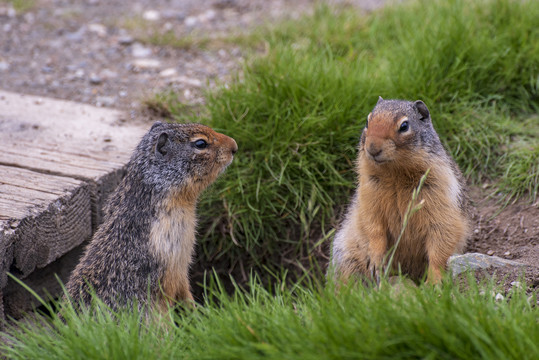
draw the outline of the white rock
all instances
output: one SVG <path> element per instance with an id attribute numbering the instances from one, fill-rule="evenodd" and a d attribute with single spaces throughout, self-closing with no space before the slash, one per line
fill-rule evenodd
<path id="1" fill-rule="evenodd" d="M 94 33 L 101 37 L 103 37 L 107 35 L 107 31 L 106 27 L 102 24 L 97 23 L 93 23 L 88 25 L 88 29 L 89 31 Z"/>
<path id="2" fill-rule="evenodd" d="M 160 67 L 161 63 L 159 60 L 155 59 L 137 59 L 133 61 L 133 65 L 138 68 L 143 69 L 151 69 Z"/>
<path id="3" fill-rule="evenodd" d="M 178 73 L 177 72 L 175 68 L 169 68 L 162 70 L 159 74 L 159 76 L 164 77 L 169 77 L 174 76 Z"/>
<path id="4" fill-rule="evenodd" d="M 148 10 L 144 12 L 142 16 L 144 20 L 151 21 L 155 21 L 160 20 L 161 16 L 159 12 L 155 10 Z"/>
<path id="5" fill-rule="evenodd" d="M 184 20 L 184 24 L 189 27 L 195 26 L 198 22 L 199 21 L 197 17 L 189 16 Z"/>
<path id="6" fill-rule="evenodd" d="M 489 250 L 488 252 L 487 250 L 487 255 L 491 256 L 494 255 L 494 251 L 493 250 Z"/>
<path id="7" fill-rule="evenodd" d="M 504 296 L 500 293 L 497 293 L 495 297 L 496 302 L 497 301 L 501 301 L 504 300 Z"/>
<path id="8" fill-rule="evenodd" d="M 171 78 L 171 82 L 181 83 L 186 85 L 196 87 L 200 87 L 202 86 L 202 82 L 199 80 L 194 78 L 190 78 L 183 76 L 179 76 L 172 79 Z"/>
<path id="9" fill-rule="evenodd" d="M 9 63 L 4 61 L 0 61 L 0 71 L 5 71 L 9 70 L 10 66 L 10 64 Z"/>
<path id="10" fill-rule="evenodd" d="M 108 96 L 98 96 L 96 99 L 96 106 L 101 107 L 106 106 L 104 107 L 109 107 L 114 105 L 116 100 L 115 98 Z"/>
<path id="11" fill-rule="evenodd" d="M 213 10 L 211 9 L 209 10 L 208 10 L 199 16 L 199 20 L 205 22 L 203 21 L 208 21 L 212 20 L 216 17 L 217 13 Z"/>
<path id="12" fill-rule="evenodd" d="M 510 256 L 511 254 L 511 252 L 510 251 L 506 251 L 504 254 L 504 256 Z"/>
<path id="13" fill-rule="evenodd" d="M 149 57 L 152 53 L 152 49 L 145 47 L 139 43 L 134 43 L 131 50 L 132 56 L 140 58 Z"/>
<path id="14" fill-rule="evenodd" d="M 104 79 L 112 79 L 117 77 L 118 76 L 117 72 L 113 71 L 109 69 L 103 69 L 99 74 L 100 77 Z"/>

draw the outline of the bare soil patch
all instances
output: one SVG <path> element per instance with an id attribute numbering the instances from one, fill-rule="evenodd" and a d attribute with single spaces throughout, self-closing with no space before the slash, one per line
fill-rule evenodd
<path id="1" fill-rule="evenodd" d="M 486 272 L 478 272 L 477 277 L 482 278 L 486 275 L 496 274 L 498 283 L 504 287 L 506 292 L 512 287 L 514 282 L 524 275 L 525 280 L 532 290 L 537 292 L 539 288 L 539 202 L 532 204 L 528 199 L 521 199 L 503 208 L 501 201 L 501 196 L 488 198 L 487 192 L 475 186 L 470 193 L 475 206 L 473 237 L 468 243 L 466 252 L 478 252 L 489 255 L 493 255 L 508 259 L 514 260 L 527 265 L 523 273 L 522 269 L 510 267 L 508 268 L 490 269 Z"/>

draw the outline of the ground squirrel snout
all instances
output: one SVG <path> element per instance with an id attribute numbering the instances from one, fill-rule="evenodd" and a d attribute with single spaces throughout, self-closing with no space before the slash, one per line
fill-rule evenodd
<path id="1" fill-rule="evenodd" d="M 108 201 L 103 222 L 94 235 L 81 260 L 73 272 L 67 285 L 68 294 L 76 302 L 90 303 L 92 291 L 111 308 L 133 305 L 164 308 L 177 301 L 193 301 L 190 289 L 188 274 L 195 242 L 196 216 L 196 205 L 199 194 L 218 177 L 231 163 L 238 148 L 235 140 L 206 126 L 198 124 L 171 124 L 156 122 L 141 140 L 127 165 L 126 175 Z"/>
<path id="2" fill-rule="evenodd" d="M 421 101 L 385 100 L 381 98 L 369 115 L 360 140 L 356 169 L 358 177 L 358 187 L 345 217 L 334 238 L 329 275 L 345 281 L 353 276 L 369 277 L 385 268 L 389 251 L 394 245 L 401 231 L 404 217 L 414 189 L 425 172 L 430 170 L 419 196 L 424 202 L 424 207 L 411 217 L 396 250 L 392 267 L 394 271 L 400 270 L 418 281 L 426 272 L 428 281 L 435 283 L 440 281 L 448 259 L 454 253 L 463 250 L 470 231 L 466 185 L 458 166 L 446 151 L 433 127 L 428 107 Z"/>

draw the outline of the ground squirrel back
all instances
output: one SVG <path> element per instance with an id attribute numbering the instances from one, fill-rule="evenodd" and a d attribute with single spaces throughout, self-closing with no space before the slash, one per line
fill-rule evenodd
<path id="1" fill-rule="evenodd" d="M 106 207 L 103 223 L 96 232 L 80 262 L 73 272 L 67 286 L 70 297 L 76 302 L 90 303 L 90 288 L 107 304 L 113 308 L 133 304 L 165 307 L 173 301 L 193 301 L 187 276 L 195 242 L 196 205 L 199 194 L 231 163 L 238 148 L 236 142 L 231 138 L 201 124 L 169 124 L 156 122 L 142 139 L 127 165 L 126 175 L 110 198 Z"/>
<path id="2" fill-rule="evenodd" d="M 470 231 L 467 194 L 465 182 L 458 167 L 442 145 L 433 127 L 429 111 L 423 101 L 380 100 L 369 115 L 360 140 L 356 171 L 358 175 L 358 186 L 347 213 L 334 238 L 329 274 L 344 281 L 355 275 L 370 277 L 378 273 L 384 267 L 388 252 L 395 244 L 403 224 L 403 218 L 414 190 L 425 172 L 430 170 L 419 196 L 424 202 L 424 206 L 411 217 L 394 257 L 393 270 L 399 269 L 414 279 L 419 279 L 427 272 L 428 282 L 436 283 L 440 281 L 449 257 L 454 253 L 463 250 Z"/>

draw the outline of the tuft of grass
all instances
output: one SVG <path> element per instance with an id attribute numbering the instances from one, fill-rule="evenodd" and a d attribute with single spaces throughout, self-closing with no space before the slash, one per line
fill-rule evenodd
<path id="1" fill-rule="evenodd" d="M 159 359 L 186 358 L 209 359 L 374 359 L 385 358 L 400 359 L 419 358 L 442 359 L 497 359 L 504 358 L 533 359 L 539 357 L 539 346 L 536 340 L 539 336 L 537 299 L 535 295 L 528 299 L 524 288 L 516 289 L 503 300 L 497 302 L 492 294 L 497 291 L 492 284 L 478 285 L 471 276 L 465 290 L 453 284 L 449 278 L 439 287 L 401 287 L 399 291 L 388 285 L 376 290 L 370 288 L 341 286 L 337 295 L 333 283 L 324 288 L 313 286 L 282 290 L 280 283 L 266 288 L 252 277 L 248 292 L 236 287 L 235 295 L 229 296 L 218 282 L 209 292 L 213 300 L 191 312 L 176 312 L 157 321 L 144 321 L 136 310 L 127 310 L 112 314 L 108 311 L 74 313 L 71 307 L 64 307 L 64 321 L 53 315 L 49 321 L 30 324 L 20 324 L 2 335 L 7 341 L 0 345 L 0 350 L 6 359 L 26 359 L 30 358 L 51 359 Z"/>
<path id="2" fill-rule="evenodd" d="M 35 7 L 35 0 L 0 0 L 0 2 L 7 3 L 12 5 L 14 10 L 18 13 L 23 13 L 28 11 Z"/>

